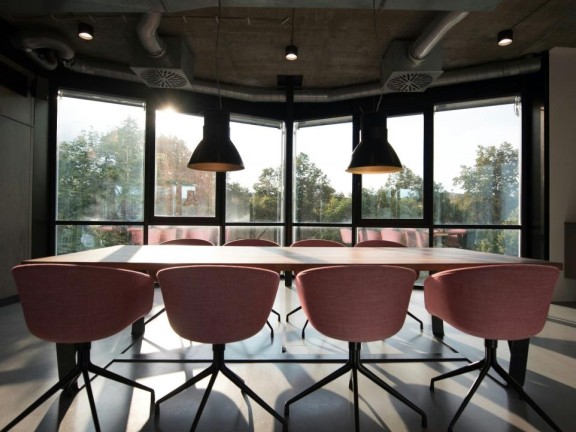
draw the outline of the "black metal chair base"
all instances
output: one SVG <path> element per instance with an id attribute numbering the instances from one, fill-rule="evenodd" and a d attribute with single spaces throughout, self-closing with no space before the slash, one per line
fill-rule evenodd
<path id="1" fill-rule="evenodd" d="M 283 429 L 286 430 L 286 423 L 283 417 L 281 416 L 252 390 L 244 382 L 241 378 L 226 366 L 224 359 L 224 355 L 225 345 L 216 343 L 213 347 L 213 359 L 212 364 L 197 375 L 163 397 L 156 402 L 156 419 L 159 419 L 159 405 L 205 378 L 210 376 L 210 381 L 204 393 L 193 422 L 190 431 L 195 431 L 219 371 L 225 376 L 243 392 L 250 397 L 283 425 Z"/>
<path id="2" fill-rule="evenodd" d="M 422 416 L 421 424 L 423 428 L 427 426 L 427 417 L 424 411 L 422 410 L 400 393 L 378 377 L 361 363 L 360 356 L 360 350 L 361 344 L 357 342 L 349 342 L 349 358 L 346 364 L 329 375 L 292 398 L 285 403 L 284 413 L 285 417 L 289 417 L 289 406 L 295 402 L 303 398 L 350 371 L 352 372 L 351 383 L 350 387 L 353 392 L 354 396 L 355 428 L 356 432 L 359 432 L 358 383 L 358 378 L 357 373 L 359 372 L 396 398 L 415 411 Z"/>
<path id="3" fill-rule="evenodd" d="M 527 394 L 521 386 L 498 364 L 497 357 L 497 341 L 485 339 L 485 357 L 482 359 L 450 372 L 443 374 L 431 379 L 430 386 L 430 390 L 434 391 L 434 382 L 459 375 L 475 370 L 480 370 L 480 372 L 453 418 L 448 428 L 449 432 L 453 430 L 454 426 L 475 393 L 491 368 L 495 370 L 502 379 L 511 387 L 515 390 L 520 397 L 524 400 L 557 432 L 563 432 L 560 428 Z"/>
<path id="4" fill-rule="evenodd" d="M 409 311 L 407 311 L 407 315 L 419 323 L 420 329 L 420 331 L 423 331 L 424 327 L 423 321 L 421 320 Z"/>
<path id="5" fill-rule="evenodd" d="M 80 344 L 76 344 L 77 362 L 74 368 L 68 373 L 51 388 L 43 394 L 20 414 L 11 422 L 0 431 L 3 432 L 10 430 L 58 391 L 62 389 L 71 393 L 75 393 L 76 382 L 81 374 L 84 380 L 90 406 L 93 421 L 96 431 L 101 431 L 97 413 L 90 380 L 89 375 L 90 372 L 120 383 L 147 391 L 151 393 L 151 412 L 154 405 L 155 397 L 154 390 L 139 383 L 97 366 L 90 362 L 90 343 L 84 343 Z"/>

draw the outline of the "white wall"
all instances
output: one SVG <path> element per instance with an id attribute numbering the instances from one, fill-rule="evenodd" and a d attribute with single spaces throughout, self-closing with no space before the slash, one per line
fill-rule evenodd
<path id="1" fill-rule="evenodd" d="M 576 48 L 554 48 L 550 53 L 549 106 L 550 174 L 550 261 L 564 262 L 564 221 L 576 222 Z M 562 274 L 554 296 L 554 301 L 576 301 L 576 280 L 564 278 Z M 568 246 L 576 249 L 576 243 Z"/>

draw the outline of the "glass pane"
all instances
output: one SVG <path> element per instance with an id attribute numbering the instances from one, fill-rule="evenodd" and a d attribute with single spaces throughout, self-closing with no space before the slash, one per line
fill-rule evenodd
<path id="1" fill-rule="evenodd" d="M 169 240 L 185 238 L 203 239 L 211 242 L 217 245 L 219 237 L 219 228 L 214 226 L 150 226 L 148 229 L 148 244 L 158 244 Z"/>
<path id="2" fill-rule="evenodd" d="M 296 241 L 306 239 L 322 239 L 331 240 L 343 243 L 341 232 L 341 229 L 337 227 L 304 227 L 300 226 L 293 229 L 293 241 Z"/>
<path id="3" fill-rule="evenodd" d="M 141 226 L 97 225 L 56 225 L 56 254 L 62 254 L 117 245 L 138 244 L 142 244 L 143 230 Z"/>
<path id="4" fill-rule="evenodd" d="M 143 221 L 143 179 L 145 110 L 141 107 L 67 97 L 62 97 L 58 100 L 57 149 L 57 220 L 126 221 Z"/>
<path id="5" fill-rule="evenodd" d="M 295 199 L 294 208 L 294 220 L 298 222 L 317 223 L 321 222 L 332 223 L 344 223 L 351 222 L 351 206 L 352 176 L 344 171 L 349 163 L 352 150 L 352 122 L 336 124 L 295 128 L 295 143 L 294 150 L 295 158 L 294 195 Z"/>
<path id="6" fill-rule="evenodd" d="M 519 256 L 520 234 L 520 230 L 509 229 L 505 230 L 479 229 L 441 229 L 434 232 L 434 247 L 452 247 L 494 253 L 512 256 Z"/>
<path id="7" fill-rule="evenodd" d="M 521 119 L 519 105 L 511 103 L 498 105 L 444 111 L 435 113 L 434 124 L 434 223 L 451 224 L 520 224 L 519 204 L 520 200 L 520 167 Z"/>
<path id="8" fill-rule="evenodd" d="M 241 156 L 245 166 L 244 170 L 227 173 L 226 202 L 226 222 L 282 222 L 283 204 L 283 129 L 264 126 L 231 122 L 231 138 Z"/>
<path id="9" fill-rule="evenodd" d="M 417 229 L 415 228 L 358 228 L 357 233 L 357 242 L 380 239 L 399 243 L 411 247 L 429 247 L 428 233 L 428 229 L 422 228 Z"/>
<path id="10" fill-rule="evenodd" d="M 387 118 L 388 138 L 389 142 L 396 152 L 404 168 L 401 172 L 393 174 L 371 174 L 362 176 L 362 218 L 367 219 L 423 219 L 423 163 L 424 123 L 423 114 L 397 117 Z"/>
<path id="11" fill-rule="evenodd" d="M 240 226 L 236 227 L 228 226 L 226 230 L 225 242 L 240 239 L 263 239 L 273 241 L 280 245 L 282 244 L 283 234 L 283 228 L 278 226 Z"/>
<path id="12" fill-rule="evenodd" d="M 203 117 L 183 114 L 165 110 L 160 110 L 156 112 L 155 185 L 155 203 L 154 212 L 156 216 L 215 217 L 215 203 L 216 175 L 212 172 L 193 170 L 186 166 L 193 151 L 203 137 Z"/>

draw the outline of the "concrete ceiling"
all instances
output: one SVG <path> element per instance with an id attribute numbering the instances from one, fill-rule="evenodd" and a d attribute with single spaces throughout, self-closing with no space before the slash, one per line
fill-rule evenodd
<path id="1" fill-rule="evenodd" d="M 437 40 L 423 42 L 438 47 L 441 70 L 447 73 L 474 67 L 532 58 L 554 47 L 576 47 L 576 2 L 572 0 L 305 0 L 222 0 L 219 8 L 217 0 L 138 0 L 122 2 L 106 0 L 49 1 L 41 0 L 0 0 L 0 17 L 10 26 L 26 35 L 55 37 L 60 42 L 37 47 L 43 53 L 55 49 L 58 56 L 69 49 L 77 64 L 98 65 L 95 74 L 107 70 L 118 71 L 125 78 L 135 74 L 130 68 L 143 47 L 136 28 L 150 12 L 159 13 L 160 21 L 153 34 L 162 40 L 172 36 L 184 41 L 191 53 L 190 78 L 197 83 L 219 83 L 226 88 L 248 88 L 258 91 L 277 89 L 277 75 L 302 75 L 302 89 L 321 91 L 382 84 L 382 57 L 394 41 L 420 41 L 430 35 L 430 29 L 438 29 L 438 21 L 452 14 L 459 17 L 442 34 L 432 33 Z M 80 40 L 76 35 L 79 22 L 90 23 L 96 29 L 93 41 Z M 496 44 L 497 33 L 505 29 L 514 29 L 514 42 L 505 48 Z M 299 59 L 291 62 L 284 58 L 285 47 L 291 42 L 299 48 Z"/>

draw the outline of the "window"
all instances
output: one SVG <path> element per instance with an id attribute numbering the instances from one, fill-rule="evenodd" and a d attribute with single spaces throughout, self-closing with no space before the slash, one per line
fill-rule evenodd
<path id="1" fill-rule="evenodd" d="M 144 184 L 143 180 L 145 111 L 143 102 L 121 101 L 64 91 L 59 94 L 58 107 L 57 140 L 57 202 L 56 206 L 57 236 L 57 254 L 129 242 L 128 227 L 130 223 L 143 221 Z M 101 222 L 115 222 L 111 227 Z"/>
<path id="2" fill-rule="evenodd" d="M 294 222 L 299 224 L 294 228 L 293 240 L 317 238 L 342 241 L 340 227 L 304 226 L 300 224 L 350 224 L 352 220 L 352 175 L 344 171 L 349 163 L 352 150 L 352 123 L 349 118 L 324 120 L 320 123 L 314 122 L 302 122 L 294 125 L 294 175 L 293 179 L 294 191 Z"/>
<path id="3" fill-rule="evenodd" d="M 422 114 L 387 118 L 388 140 L 396 152 L 404 168 L 401 172 L 392 174 L 370 174 L 362 176 L 362 219 L 423 219 L 423 175 L 424 127 L 424 118 Z"/>
<path id="4" fill-rule="evenodd" d="M 155 216 L 170 217 L 216 217 L 216 173 L 189 169 L 187 165 L 189 158 L 203 137 L 203 117 L 178 113 L 167 110 L 156 110 L 155 171 L 155 191 L 154 212 Z"/>
<path id="5" fill-rule="evenodd" d="M 226 223 L 270 223 L 281 222 L 283 218 L 283 156 L 284 152 L 283 139 L 283 131 L 279 123 L 275 127 L 231 121 L 230 130 L 231 139 L 241 156 L 245 166 L 244 170 L 227 173 L 226 188 Z"/>
<path id="6" fill-rule="evenodd" d="M 434 244 L 438 246 L 459 247 L 490 252 L 514 255 L 519 255 L 520 203 L 520 160 L 521 122 L 519 98 L 505 98 L 497 100 L 478 101 L 468 104 L 456 104 L 437 107 L 434 120 L 434 223 L 446 227 L 436 230 Z M 445 225 L 461 225 L 453 228 Z"/>

